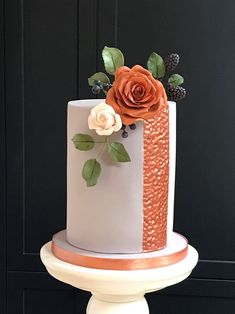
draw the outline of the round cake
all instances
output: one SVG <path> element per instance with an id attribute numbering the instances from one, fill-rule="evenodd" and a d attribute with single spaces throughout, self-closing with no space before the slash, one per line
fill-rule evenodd
<path id="1" fill-rule="evenodd" d="M 70 102 L 68 106 L 68 144 L 67 167 L 67 238 L 72 245 L 90 251 L 106 253 L 137 253 L 162 249 L 171 241 L 173 226 L 174 185 L 175 177 L 175 149 L 176 103 L 170 102 L 162 105 L 158 118 L 154 118 L 147 121 L 137 121 L 135 130 L 130 130 L 128 138 L 122 138 L 118 132 L 112 134 L 110 141 L 123 143 L 130 156 L 131 161 L 118 165 L 105 154 L 99 159 L 103 170 L 98 182 L 95 186 L 88 188 L 81 176 L 81 169 L 87 158 L 93 158 L 99 153 L 100 145 L 87 152 L 78 152 L 71 140 L 76 133 L 91 133 L 95 140 L 100 141 L 99 136 L 89 130 L 87 122 L 91 109 L 103 101 L 98 100 L 82 100 Z"/>
<path id="2" fill-rule="evenodd" d="M 67 138 L 67 230 L 54 235 L 52 243 L 52 250 L 57 257 L 65 261 L 82 266 L 110 269 L 138 269 L 158 267 L 179 261 L 187 255 L 187 239 L 173 232 L 175 171 L 176 153 L 176 101 L 184 96 L 183 88 L 179 86 L 182 82 L 182 77 L 177 74 L 173 75 L 168 79 L 169 89 L 163 86 L 161 77 L 169 67 L 171 55 L 166 63 L 157 53 L 152 53 L 148 60 L 148 70 L 136 64 L 133 68 L 124 67 L 124 57 L 118 49 L 105 47 L 102 54 L 107 72 L 115 77 L 112 83 L 107 75 L 101 72 L 96 73 L 88 80 L 94 94 L 104 92 L 105 98 L 72 101 L 68 103 Z M 164 67 L 159 66 L 162 60 Z"/>

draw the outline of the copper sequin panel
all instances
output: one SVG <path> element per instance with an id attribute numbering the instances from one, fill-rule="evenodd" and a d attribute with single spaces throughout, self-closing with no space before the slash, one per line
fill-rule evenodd
<path id="1" fill-rule="evenodd" d="M 168 105 L 166 101 L 159 109 L 158 114 L 156 117 L 144 122 L 144 191 L 143 195 L 144 215 L 143 238 L 143 252 L 152 251 L 161 249 L 166 246 L 167 236 L 167 220 L 168 198 L 169 165 L 169 116 Z"/>

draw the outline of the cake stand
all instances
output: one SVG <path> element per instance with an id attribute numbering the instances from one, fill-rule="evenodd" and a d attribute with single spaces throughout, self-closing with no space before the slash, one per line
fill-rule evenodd
<path id="1" fill-rule="evenodd" d="M 149 310 L 148 305 L 144 297 L 145 293 L 156 291 L 175 284 L 187 278 L 197 263 L 198 259 L 198 253 L 192 246 L 188 245 L 188 252 L 185 258 L 179 262 L 171 265 L 152 269 L 140 270 L 106 270 L 82 267 L 78 266 L 62 261 L 54 256 L 51 250 L 51 242 L 47 242 L 41 249 L 40 253 L 42 261 L 50 274 L 57 279 L 74 287 L 91 292 L 92 296 L 87 307 L 87 314 L 148 314 Z"/>

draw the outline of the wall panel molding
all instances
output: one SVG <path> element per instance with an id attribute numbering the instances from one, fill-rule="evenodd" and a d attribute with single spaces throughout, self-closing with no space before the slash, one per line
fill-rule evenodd
<path id="1" fill-rule="evenodd" d="M 56 306 L 58 314 L 64 314 L 65 310 L 67 314 L 84 314 L 87 303 L 90 297 L 90 293 L 75 289 L 56 280 L 46 273 L 14 272 L 10 271 L 8 274 L 9 288 L 9 294 L 8 305 L 9 313 L 23 314 L 28 313 L 39 314 L 43 312 L 45 314 L 51 314 Z M 215 308 L 218 314 L 226 304 L 226 314 L 233 314 L 233 308 L 235 304 L 235 281 L 222 280 L 187 279 L 183 282 L 165 289 L 152 293 L 146 295 L 151 313 L 160 312 L 164 309 L 164 313 L 174 314 L 179 312 L 183 314 L 189 313 L 193 314 L 204 313 L 215 314 Z M 55 304 L 58 299 L 59 303 Z"/>
<path id="2" fill-rule="evenodd" d="M 226 280 L 235 280 L 235 261 L 231 261 L 211 260 L 199 260 L 199 262 L 192 275 L 196 278 L 208 278 Z"/>
<path id="3" fill-rule="evenodd" d="M 227 280 L 195 279 L 188 279 L 183 282 L 160 291 L 153 294 L 146 295 L 146 297 L 151 311 L 152 308 L 153 313 L 158 312 L 173 314 L 178 313 L 185 314 L 189 313 L 194 314 L 202 313 L 203 314 L 208 314 L 221 313 L 225 311 L 226 314 L 233 314 L 235 303 L 235 282 Z"/>
<path id="4" fill-rule="evenodd" d="M 88 77 L 95 73 L 97 68 L 96 60 L 97 56 L 97 43 L 96 39 L 97 33 L 97 10 L 99 1 L 87 0 L 79 0 L 78 23 L 79 40 L 78 43 L 78 62 L 79 66 L 78 87 L 78 99 L 93 98 L 90 88 L 87 83 Z"/>
<path id="5" fill-rule="evenodd" d="M 61 314 L 67 313 L 68 314 L 72 314 L 85 313 L 85 310 L 90 294 L 73 288 L 58 281 L 57 281 L 47 273 L 37 272 L 39 273 L 27 272 L 16 272 L 8 271 L 8 278 L 9 293 L 8 300 L 8 314 L 24 314 L 28 313 L 37 314 L 43 313 L 47 314 L 53 313 L 56 308 L 56 313 Z"/>
<path id="6" fill-rule="evenodd" d="M 102 58 L 101 53 L 104 46 L 114 47 L 118 47 L 118 0 L 115 0 L 111 2 L 108 0 L 104 0 L 102 1 L 98 1 L 97 14 L 97 36 L 96 41 L 97 39 L 97 63 L 99 70 L 104 70 L 104 67 Z"/>
<path id="7" fill-rule="evenodd" d="M 6 171 L 5 167 L 6 163 L 5 152 L 5 93 L 5 55 L 4 42 L 5 38 L 4 29 L 5 25 L 4 24 L 4 0 L 0 0 L 0 137 L 1 141 L 0 150 L 0 248 L 1 246 L 0 253 L 0 311 L 2 314 L 6 313 L 6 254 Z"/>
<path id="8" fill-rule="evenodd" d="M 63 1 L 58 4 L 56 1 L 36 3 L 27 0 L 6 2 L 6 61 L 6 95 L 7 159 L 7 187 L 8 259 L 8 269 L 15 270 L 42 270 L 42 265 L 38 255 L 41 245 L 50 240 L 52 234 L 65 227 L 66 207 L 65 193 L 66 189 L 66 121 L 67 101 L 77 98 L 78 54 L 78 31 L 77 27 L 78 19 L 78 2 L 74 0 Z M 57 155 L 61 155 L 58 160 Z M 41 221 L 41 226 L 37 223 Z"/>

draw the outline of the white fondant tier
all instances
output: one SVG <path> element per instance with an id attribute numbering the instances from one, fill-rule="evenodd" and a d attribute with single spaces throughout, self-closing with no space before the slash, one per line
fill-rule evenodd
<path id="1" fill-rule="evenodd" d="M 120 131 L 111 135 L 112 140 L 122 142 L 125 146 L 131 158 L 131 162 L 123 163 L 115 163 L 110 161 L 107 155 L 104 154 L 99 160 L 102 167 L 102 173 L 96 186 L 92 187 L 87 187 L 81 175 L 83 165 L 87 159 L 94 158 L 99 154 L 100 147 L 97 144 L 94 149 L 85 152 L 76 150 L 71 140 L 76 133 L 86 133 L 91 135 L 99 142 L 102 138 L 95 131 L 89 130 L 87 121 L 91 108 L 103 101 L 99 99 L 95 100 L 82 100 L 69 102 L 68 107 L 68 143 L 67 166 L 67 238 L 69 243 L 76 247 L 94 252 L 113 253 L 139 253 L 143 252 L 143 189 L 144 147 L 144 123 L 141 121 L 137 122 L 137 128 L 133 131 L 130 130 L 128 138 L 123 139 Z M 176 106 L 174 102 L 169 102 L 169 178 L 168 201 L 167 224 L 167 246 L 172 242 L 174 201 L 175 162 L 176 140 Z"/>
<path id="2" fill-rule="evenodd" d="M 188 242 L 186 238 L 179 234 L 173 232 L 171 244 L 164 249 L 152 252 L 133 254 L 111 254 L 99 253 L 83 250 L 73 246 L 67 241 L 67 231 L 63 230 L 54 235 L 52 241 L 52 253 L 58 258 L 66 262 L 84 267 L 100 269 L 121 270 L 130 270 L 147 269 L 167 266 L 179 262 L 186 257 L 188 248 Z"/>

